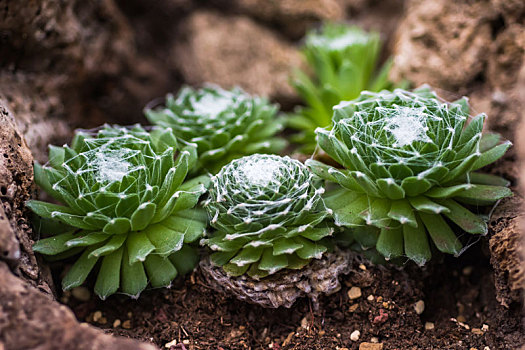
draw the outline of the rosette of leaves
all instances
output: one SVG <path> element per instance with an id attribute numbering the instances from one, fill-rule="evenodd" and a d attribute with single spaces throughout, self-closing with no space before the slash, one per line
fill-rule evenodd
<path id="1" fill-rule="evenodd" d="M 94 291 L 102 299 L 118 291 L 136 298 L 150 283 L 152 287 L 169 286 L 174 278 L 191 270 L 198 261 L 197 251 L 189 245 L 203 235 L 208 219 L 203 209 L 194 208 L 199 198 L 206 190 L 209 179 L 204 176 L 185 181 L 188 170 L 195 164 L 197 156 L 194 146 L 180 147 L 173 133 L 165 129 L 154 129 L 149 132 L 137 125 L 130 128 L 115 126 L 104 126 L 96 132 L 77 132 L 69 148 L 66 144 L 62 147 L 49 146 L 49 165 L 43 166 L 35 164 L 35 180 L 39 186 L 62 205 L 33 200 L 27 202 L 27 206 L 43 219 L 61 223 L 65 232 L 58 234 L 54 229 L 51 237 L 39 240 L 32 248 L 37 252 L 58 259 L 81 254 L 62 280 L 62 289 L 67 290 L 82 284 L 99 262 L 99 266 Z"/>
<path id="2" fill-rule="evenodd" d="M 334 212 L 335 224 L 347 227 L 352 227 L 355 239 L 364 247 L 375 247 L 386 259 L 405 256 L 422 266 L 431 258 L 431 241 L 441 252 L 459 255 L 463 249 L 459 237 L 465 234 L 486 235 L 487 225 L 483 217 L 474 213 L 471 209 L 492 204 L 505 197 L 511 196 L 507 181 L 499 177 L 476 171 L 502 157 L 510 146 L 510 142 L 500 142 L 500 137 L 494 134 L 481 135 L 486 116 L 481 114 L 471 119 L 468 125 L 469 109 L 466 98 L 450 103 L 441 102 L 433 91 L 425 86 L 412 92 L 398 89 L 393 92 L 383 91 L 379 93 L 363 92 L 358 99 L 348 102 L 343 102 L 334 109 L 333 126 L 331 130 L 317 128 L 317 136 L 320 147 L 340 164 L 341 168 L 331 167 L 310 159 L 307 164 L 314 173 L 327 180 L 337 183 L 340 187 L 326 194 L 325 202 Z"/>
<path id="3" fill-rule="evenodd" d="M 215 174 L 226 164 L 232 160 L 247 155 L 257 153 L 277 153 L 283 149 L 286 143 L 283 139 L 274 135 L 283 129 L 283 120 L 276 116 L 278 109 L 277 105 L 270 104 L 265 98 L 249 95 L 238 87 L 228 91 L 216 86 L 209 85 L 203 88 L 195 90 L 190 87 L 183 87 L 176 98 L 170 94 L 166 97 L 165 106 L 154 109 L 146 108 L 144 113 L 150 122 L 161 127 L 170 128 L 178 139 L 197 144 L 198 154 L 198 166 L 195 171 L 208 171 Z"/>
<path id="4" fill-rule="evenodd" d="M 253 278 L 261 278 L 275 273 L 283 269 L 301 269 L 313 259 L 320 259 L 331 245 L 330 237 L 335 229 L 329 226 L 326 220 L 330 216 L 331 210 L 327 209 L 321 196 L 324 191 L 322 180 L 313 174 L 301 163 L 288 157 L 256 154 L 232 161 L 213 177 L 209 192 L 209 198 L 205 204 L 212 225 L 216 230 L 215 235 L 203 241 L 213 252 L 210 257 L 213 264 L 220 266 L 231 276 L 238 276 L 246 273 Z"/>
<path id="5" fill-rule="evenodd" d="M 343 24 L 327 23 L 321 29 L 309 32 L 306 37 L 303 52 L 312 76 L 297 69 L 292 80 L 292 84 L 296 91 L 305 103 L 307 107 L 299 107 L 288 119 L 289 126 L 301 132 L 295 136 L 294 141 L 303 144 L 301 151 L 308 153 L 313 152 L 317 144 L 315 140 L 315 128 L 320 127 L 328 127 L 331 123 L 333 106 L 340 102 L 355 99 L 363 90 L 378 91 L 385 89 L 390 89 L 391 85 L 387 78 L 392 62 L 388 61 L 376 72 L 380 50 L 381 43 L 378 32 L 367 32 L 357 27 Z"/>

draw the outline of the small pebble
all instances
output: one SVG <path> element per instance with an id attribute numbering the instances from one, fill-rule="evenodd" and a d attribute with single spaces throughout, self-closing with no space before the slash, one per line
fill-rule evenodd
<path id="1" fill-rule="evenodd" d="M 462 273 L 462 274 L 466 276 L 470 276 L 471 275 L 473 271 L 473 267 L 471 266 L 467 266 L 463 268 Z"/>
<path id="2" fill-rule="evenodd" d="M 349 312 L 355 312 L 357 309 L 359 305 L 360 304 L 355 303 L 357 304 L 352 304 L 349 308 Z"/>
<path id="3" fill-rule="evenodd" d="M 318 335 L 322 336 L 326 334 L 327 333 L 323 330 L 322 330 L 318 332 Z"/>
<path id="4" fill-rule="evenodd" d="M 358 341 L 360 336 L 360 331 L 358 330 L 356 330 L 351 333 L 350 338 L 353 341 Z"/>
<path id="5" fill-rule="evenodd" d="M 483 350 L 490 350 L 490 347 L 486 346 L 485 346 Z"/>
<path id="6" fill-rule="evenodd" d="M 181 342 L 185 345 L 189 345 L 190 344 L 190 340 L 186 339 L 185 339 Z"/>
<path id="7" fill-rule="evenodd" d="M 484 333 L 485 332 L 489 330 L 489 326 L 487 324 L 483 324 L 481 329 Z"/>
<path id="8" fill-rule="evenodd" d="M 361 270 L 366 271 L 367 269 L 365 265 L 364 264 L 360 264 L 359 267 Z"/>
<path id="9" fill-rule="evenodd" d="M 471 332 L 474 334 L 479 335 L 483 335 L 483 331 L 481 329 L 477 328 L 472 328 Z"/>
<path id="10" fill-rule="evenodd" d="M 122 327 L 126 329 L 131 329 L 131 321 L 129 320 L 127 320 L 122 323 Z"/>
<path id="11" fill-rule="evenodd" d="M 426 322 L 425 325 L 425 330 L 431 330 L 435 328 L 435 326 L 433 322 Z"/>
<path id="12" fill-rule="evenodd" d="M 383 348 L 383 344 L 381 343 L 372 343 L 364 342 L 360 344 L 359 349 L 360 350 L 382 350 Z"/>
<path id="13" fill-rule="evenodd" d="M 115 319 L 115 321 L 113 323 L 113 328 L 116 328 L 120 326 L 121 324 L 122 323 L 120 319 Z"/>
<path id="14" fill-rule="evenodd" d="M 362 295 L 361 289 L 358 287 L 354 287 L 356 286 L 349 288 L 347 295 L 348 293 L 348 297 L 353 300 L 361 297 Z"/>
<path id="15" fill-rule="evenodd" d="M 301 321 L 301 327 L 308 330 L 309 328 L 309 326 L 307 317 L 304 317 Z"/>
<path id="16" fill-rule="evenodd" d="M 102 312 L 100 311 L 95 311 L 93 314 L 93 320 L 94 322 L 98 322 L 102 317 Z"/>
<path id="17" fill-rule="evenodd" d="M 420 315 L 424 312 L 425 308 L 425 304 L 423 300 L 419 300 L 414 304 L 414 308 L 417 314 Z"/>
<path id="18" fill-rule="evenodd" d="M 89 290 L 85 287 L 77 287 L 72 289 L 71 293 L 75 299 L 80 300 L 78 301 L 86 302 L 90 300 L 91 298 L 91 294 Z"/>
<path id="19" fill-rule="evenodd" d="M 374 300 L 374 296 L 373 295 L 369 295 L 367 298 L 368 301 L 373 301 Z"/>
<path id="20" fill-rule="evenodd" d="M 371 343 L 379 343 L 379 339 L 376 337 L 372 337 L 370 340 Z"/>
<path id="21" fill-rule="evenodd" d="M 164 347 L 169 349 L 170 348 L 173 346 L 176 346 L 177 344 L 177 340 L 175 339 L 170 342 L 165 344 Z"/>

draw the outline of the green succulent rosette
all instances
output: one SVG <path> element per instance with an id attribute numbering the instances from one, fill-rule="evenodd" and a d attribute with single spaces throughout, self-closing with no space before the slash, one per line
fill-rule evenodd
<path id="1" fill-rule="evenodd" d="M 94 290 L 97 295 L 103 299 L 118 291 L 136 298 L 150 283 L 152 287 L 169 286 L 174 278 L 191 270 L 198 260 L 198 253 L 190 244 L 198 240 L 204 233 L 207 223 L 207 216 L 203 209 L 194 208 L 200 196 L 205 192 L 210 180 L 205 175 L 185 182 L 188 171 L 196 162 L 197 154 L 194 146 L 181 146 L 171 131 L 155 128 L 148 132 L 139 125 L 128 128 L 107 125 L 94 132 L 80 131 L 76 133 L 71 146 L 56 147 L 50 145 L 48 166 L 34 165 L 35 180 L 40 187 L 62 205 L 33 200 L 28 201 L 26 205 L 45 222 L 50 220 L 61 224 L 63 230 L 57 230 L 57 225 L 44 225 L 52 236 L 38 241 L 33 247 L 34 251 L 60 259 L 81 254 L 62 280 L 62 289 L 67 290 L 82 284 L 95 266 L 99 266 Z"/>
<path id="2" fill-rule="evenodd" d="M 340 164 L 342 168 L 336 168 L 311 160 L 306 163 L 314 173 L 327 180 L 339 184 L 338 188 L 326 194 L 325 203 L 334 210 L 335 224 L 353 228 L 355 239 L 365 247 L 375 247 L 386 259 L 405 256 L 422 266 L 431 258 L 431 241 L 441 252 L 459 255 L 463 249 L 459 237 L 465 234 L 486 235 L 487 225 L 483 217 L 468 209 L 491 205 L 501 199 L 512 195 L 507 181 L 499 177 L 476 171 L 502 157 L 511 144 L 507 142 L 501 143 L 498 134 L 481 135 L 486 115 L 480 113 L 467 124 L 469 109 L 466 98 L 450 103 L 441 102 L 434 92 L 425 86 L 412 92 L 399 89 L 392 92 L 384 91 L 378 93 L 364 92 L 357 99 L 339 104 L 334 110 L 332 130 L 316 129 L 320 147 Z"/>
<path id="3" fill-rule="evenodd" d="M 198 165 L 193 171 L 207 171 L 213 174 L 217 173 L 223 166 L 232 160 L 247 155 L 257 153 L 278 153 L 286 146 L 284 139 L 275 136 L 283 127 L 283 120 L 276 116 L 278 107 L 269 103 L 267 99 L 249 95 L 239 88 L 235 88 L 229 91 L 213 85 L 209 85 L 201 89 L 195 90 L 190 87 L 183 87 L 177 96 L 167 95 L 164 107 L 144 109 L 146 116 L 151 123 L 166 128 L 170 128 L 177 138 L 197 145 L 198 153 Z"/>
<path id="4" fill-rule="evenodd" d="M 232 161 L 213 177 L 205 207 L 211 220 L 211 226 L 217 230 L 212 237 L 202 241 L 214 252 L 210 255 L 212 263 L 222 267 L 230 276 L 238 276 L 246 273 L 251 277 L 260 278 L 273 274 L 283 269 L 301 269 L 313 259 L 319 259 L 331 246 L 330 238 L 335 230 L 325 220 L 331 216 L 331 211 L 327 209 L 321 196 L 324 191 L 322 180 L 313 174 L 301 163 L 288 157 L 256 154 Z"/>
<path id="5" fill-rule="evenodd" d="M 292 79 L 292 85 L 305 103 L 307 107 L 298 107 L 294 113 L 287 120 L 289 126 L 300 131 L 292 140 L 303 145 L 301 151 L 308 153 L 312 153 L 317 145 L 315 138 L 315 128 L 320 127 L 330 126 L 333 112 L 332 108 L 340 102 L 355 99 L 363 90 L 378 91 L 391 88 L 392 84 L 388 80 L 388 75 L 391 65 L 391 60 L 387 61 L 378 71 L 377 68 L 381 45 L 379 34 L 375 32 L 367 32 L 357 27 L 344 24 L 328 23 L 319 30 L 310 31 L 306 37 L 303 52 L 312 75 L 297 70 Z"/>

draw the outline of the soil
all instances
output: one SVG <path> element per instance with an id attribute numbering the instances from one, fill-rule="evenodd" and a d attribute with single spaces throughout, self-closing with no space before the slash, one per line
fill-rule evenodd
<path id="1" fill-rule="evenodd" d="M 525 343 L 521 321 L 521 307 L 516 303 L 505 308 L 496 301 L 492 271 L 485 240 L 474 246 L 458 259 L 451 257 L 442 258 L 423 269 L 408 264 L 404 269 L 371 265 L 366 260 L 354 262 L 352 273 L 342 279 L 343 289 L 330 297 L 321 297 L 319 309 L 315 312 L 310 301 L 303 298 L 290 309 L 266 309 L 227 297 L 209 288 L 199 269 L 171 289 L 147 291 L 134 301 L 122 296 L 114 296 L 103 302 L 94 297 L 87 302 L 80 302 L 68 293 L 64 298 L 80 320 L 89 322 L 113 334 L 122 335 L 154 343 L 161 348 L 170 343 L 173 349 L 339 349 L 366 349 L 362 343 L 377 341 L 385 349 L 516 349 Z M 361 297 L 351 300 L 347 291 L 352 287 L 360 287 Z M 419 316 L 414 306 L 421 299 L 424 303 L 424 311 Z M 361 334 L 356 342 L 350 337 L 357 329 Z M 427 322 L 433 322 L 434 329 L 424 329 Z"/>
<path id="2" fill-rule="evenodd" d="M 47 264 L 34 255 L 30 247 L 35 237 L 28 224 L 29 216 L 22 203 L 34 194 L 31 167 L 33 159 L 45 162 L 47 143 L 66 143 L 75 127 L 91 128 L 103 122 L 128 123 L 145 120 L 140 111 L 147 101 L 177 89 L 183 83 L 199 83 L 207 79 L 222 85 L 238 84 L 251 92 L 263 92 L 289 110 L 298 102 L 287 84 L 289 63 L 298 59 L 298 41 L 305 29 L 324 19 L 344 19 L 381 31 L 394 58 L 393 78 L 402 77 L 416 84 L 430 83 L 446 97 L 469 95 L 475 111 L 488 113 L 490 128 L 519 143 L 523 137 L 515 137 L 518 121 L 522 120 L 521 136 L 525 130 L 522 105 L 525 100 L 525 39 L 524 32 L 525 2 L 518 0 L 425 1 L 421 0 L 280 0 L 159 0 L 152 3 L 136 0 L 104 0 L 99 2 L 42 0 L 23 2 L 0 0 L 0 103 L 1 147 L 0 169 L 0 350 L 22 349 L 150 349 L 155 347 L 173 349 L 458 349 L 518 349 L 525 345 L 522 306 L 524 285 L 523 260 L 522 197 L 501 204 L 490 225 L 490 234 L 476 242 L 460 258 L 437 256 L 423 269 L 407 263 L 404 267 L 372 265 L 364 260 L 354 261 L 350 274 L 342 278 L 340 292 L 319 298 L 319 308 L 306 298 L 299 299 L 290 309 L 264 309 L 211 290 L 199 269 L 183 280 L 176 280 L 171 289 L 146 290 L 137 301 L 116 294 L 103 303 L 84 288 L 72 292 L 53 294 L 65 266 L 52 265 L 54 284 Z M 511 180 L 516 194 L 524 173 L 525 147 L 523 142 L 490 170 Z M 155 346 L 107 336 L 84 321 L 107 333 L 145 341 Z M 54 296 L 73 311 L 54 301 Z"/>

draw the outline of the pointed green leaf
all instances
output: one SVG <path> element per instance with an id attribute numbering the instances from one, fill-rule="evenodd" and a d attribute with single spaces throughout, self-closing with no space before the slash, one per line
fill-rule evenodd
<path id="1" fill-rule="evenodd" d="M 153 288 L 166 287 L 170 286 L 172 281 L 177 277 L 177 270 L 173 265 L 168 258 L 163 258 L 154 254 L 150 254 L 146 259 L 144 263 L 147 273 L 148 277 Z"/>
<path id="2" fill-rule="evenodd" d="M 402 227 L 393 228 L 389 229 L 387 228 L 382 228 L 378 238 L 376 247 L 377 251 L 381 253 L 385 258 L 387 260 L 403 255 L 403 232 Z"/>
<path id="3" fill-rule="evenodd" d="M 266 248 L 263 253 L 260 261 L 258 267 L 261 270 L 267 271 L 270 275 L 275 273 L 282 269 L 286 268 L 288 264 L 287 254 L 273 255 L 272 249 Z"/>
<path id="4" fill-rule="evenodd" d="M 408 225 L 413 227 L 417 227 L 417 223 L 416 218 L 414 214 L 414 209 L 411 205 L 408 200 L 396 200 L 398 201 L 393 201 L 389 212 L 388 213 L 388 217 L 397 221 L 403 225 Z"/>
<path id="5" fill-rule="evenodd" d="M 62 281 L 62 288 L 64 291 L 69 290 L 75 287 L 82 285 L 96 263 L 98 259 L 97 257 L 91 257 L 91 253 L 96 248 L 88 248 L 83 253 L 69 270 L 64 277 Z"/>
<path id="6" fill-rule="evenodd" d="M 299 243 L 298 243 L 292 239 L 288 239 L 282 238 L 284 239 L 279 239 L 274 242 L 273 245 L 273 255 L 292 254 L 299 249 L 303 247 L 303 245 Z"/>
<path id="7" fill-rule="evenodd" d="M 481 153 L 481 156 L 476 160 L 471 169 L 472 172 L 494 162 L 503 156 L 513 143 L 508 141 L 495 147 L 485 152 Z"/>
<path id="8" fill-rule="evenodd" d="M 122 259 L 123 251 L 122 247 L 117 250 L 103 258 L 102 262 L 97 278 L 94 289 L 95 293 L 103 300 L 104 300 L 109 296 L 117 292 L 120 284 L 120 274 Z"/>
<path id="9" fill-rule="evenodd" d="M 438 214 L 450 211 L 449 209 L 439 204 L 434 202 L 426 197 L 422 196 L 415 197 L 409 197 L 408 199 L 410 203 L 416 210 L 431 214 Z"/>
<path id="10" fill-rule="evenodd" d="M 91 252 L 91 256 L 96 257 L 104 256 L 109 254 L 115 251 L 120 248 L 123 244 L 127 237 L 127 233 L 122 235 L 115 235 L 111 237 L 111 239 L 102 246 L 96 249 Z"/>
<path id="11" fill-rule="evenodd" d="M 461 252 L 462 247 L 461 243 L 444 219 L 443 219 L 441 215 L 435 214 L 429 214 L 420 212 L 419 215 L 421 218 L 436 247 L 442 252 L 457 255 Z"/>
<path id="12" fill-rule="evenodd" d="M 418 225 L 415 227 L 407 225 L 403 225 L 404 251 L 406 256 L 420 266 L 423 266 L 431 257 L 431 253 L 426 231 L 424 227 L 423 223 L 418 220 Z"/>
<path id="13" fill-rule="evenodd" d="M 244 266 L 258 261 L 260 258 L 263 251 L 263 248 L 259 247 L 246 247 L 239 251 L 239 252 L 234 258 L 230 260 L 230 263 L 235 264 L 239 266 Z"/>
<path id="14" fill-rule="evenodd" d="M 297 250 L 296 253 L 301 259 L 320 259 L 323 253 L 327 251 L 327 247 L 317 242 L 313 242 L 308 240 L 301 237 L 297 237 L 293 239 L 298 243 L 302 245 L 303 247 Z"/>
<path id="15" fill-rule="evenodd" d="M 147 236 L 145 232 L 132 232 L 128 235 L 127 242 L 127 248 L 129 259 L 129 264 L 133 264 L 139 261 L 143 262 L 149 254 L 155 250 L 155 246 L 151 243 Z"/>
<path id="16" fill-rule="evenodd" d="M 181 249 L 183 245 L 184 239 L 184 235 L 180 232 L 175 231 L 161 224 L 155 224 L 149 226 L 144 232 L 147 236 L 149 240 L 155 247 L 157 254 L 164 255 L 170 254 Z"/>
<path id="17" fill-rule="evenodd" d="M 33 246 L 33 251 L 43 254 L 48 255 L 55 255 L 67 251 L 72 247 L 67 245 L 68 241 L 77 237 L 73 231 L 66 233 L 43 239 L 36 242 Z"/>
<path id="18" fill-rule="evenodd" d="M 480 217 L 471 212 L 459 204 L 455 201 L 451 199 L 441 200 L 439 203 L 447 207 L 450 211 L 449 213 L 445 213 L 446 216 L 456 224 L 468 233 L 485 235 L 488 231 L 488 227 L 485 221 Z"/>
<path id="19" fill-rule="evenodd" d="M 489 205 L 499 200 L 507 197 L 511 197 L 513 194 L 509 188 L 500 186 L 480 185 L 472 185 L 470 188 L 462 192 L 453 198 L 464 203 L 483 206 L 484 205 Z"/>
<path id="20" fill-rule="evenodd" d="M 129 257 L 125 248 L 124 253 L 122 260 L 121 277 L 121 292 L 135 299 L 139 297 L 140 293 L 145 289 L 148 283 L 147 277 L 144 268 L 143 263 L 139 261 L 133 264 L 129 264 Z"/>
<path id="21" fill-rule="evenodd" d="M 139 206 L 131 216 L 130 220 L 131 224 L 131 230 L 136 231 L 143 230 L 148 226 L 152 219 L 155 213 L 156 207 L 155 203 L 144 203 Z"/>
<path id="22" fill-rule="evenodd" d="M 115 218 L 105 225 L 103 229 L 103 232 L 110 234 L 118 235 L 123 234 L 129 232 L 131 228 L 131 224 L 129 219 L 125 218 Z"/>

